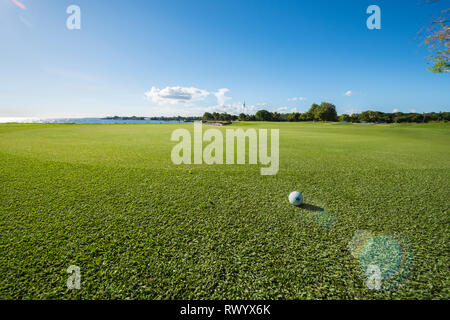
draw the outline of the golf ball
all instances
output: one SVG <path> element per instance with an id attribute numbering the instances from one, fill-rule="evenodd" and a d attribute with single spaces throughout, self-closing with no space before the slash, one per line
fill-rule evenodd
<path id="1" fill-rule="evenodd" d="M 303 201 L 303 197 L 302 193 L 301 193 L 297 191 L 293 191 L 295 192 L 291 192 L 289 196 L 289 202 L 292 204 L 296 206 L 300 205 Z"/>

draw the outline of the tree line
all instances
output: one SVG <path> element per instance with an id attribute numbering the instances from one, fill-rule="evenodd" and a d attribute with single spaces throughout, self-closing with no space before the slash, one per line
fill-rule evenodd
<path id="1" fill-rule="evenodd" d="M 364 122 L 375 123 L 396 123 L 411 122 L 422 123 L 432 121 L 450 121 L 450 112 L 410 113 L 404 113 L 400 112 L 388 113 L 370 110 L 359 113 L 355 113 L 351 115 L 345 114 L 338 116 L 336 111 L 336 107 L 331 103 L 323 102 L 319 105 L 314 103 L 307 112 L 303 113 L 296 112 L 290 113 L 284 113 L 272 112 L 265 110 L 258 110 L 255 115 L 250 115 L 242 113 L 238 115 L 233 115 L 226 113 L 222 113 L 212 112 L 214 113 L 205 112 L 202 118 L 205 121 L 287 121 L 291 122 L 308 121 L 342 121 L 356 123 Z"/>

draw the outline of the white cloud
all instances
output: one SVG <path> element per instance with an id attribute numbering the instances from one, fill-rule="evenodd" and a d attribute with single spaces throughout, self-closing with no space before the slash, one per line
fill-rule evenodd
<path id="1" fill-rule="evenodd" d="M 219 106 L 223 106 L 224 105 L 226 101 L 231 99 L 231 97 L 229 97 L 225 96 L 227 92 L 231 91 L 230 90 L 226 88 L 221 88 L 223 89 L 220 89 L 216 92 L 214 94 L 217 99 L 218 104 Z"/>
<path id="2" fill-rule="evenodd" d="M 261 109 L 260 106 L 254 105 L 249 105 L 251 106 L 246 106 L 246 110 L 245 113 L 248 114 L 254 114 L 259 110 Z"/>
<path id="3" fill-rule="evenodd" d="M 410 112 L 412 113 L 416 113 L 418 112 L 414 109 L 411 109 Z"/>
<path id="4" fill-rule="evenodd" d="M 396 113 L 400 111 L 397 109 L 393 109 L 392 113 Z"/>
<path id="5" fill-rule="evenodd" d="M 145 92 L 145 96 L 150 100 L 155 103 L 161 105 L 172 105 L 183 104 L 185 105 L 190 102 L 197 102 L 205 100 L 208 96 L 213 95 L 216 97 L 218 106 L 223 106 L 232 97 L 227 97 L 226 95 L 231 89 L 224 88 L 220 89 L 215 92 L 210 92 L 207 90 L 191 87 L 178 87 L 166 87 L 162 89 L 152 87 L 149 91 Z"/>
<path id="6" fill-rule="evenodd" d="M 145 92 L 144 98 L 152 102 L 149 112 L 153 116 L 196 116 L 201 115 L 205 112 L 216 112 L 221 113 L 225 112 L 231 114 L 237 115 L 243 112 L 243 102 L 233 102 L 231 97 L 226 95 L 231 91 L 227 88 L 222 88 L 215 91 L 210 91 L 193 87 L 184 87 L 178 86 L 159 88 L 153 86 L 149 91 Z M 245 114 L 254 114 L 259 110 L 263 109 L 270 110 L 275 110 L 266 103 L 263 102 L 250 105 L 248 103 L 245 108 Z M 277 112 L 286 112 L 290 109 L 286 106 L 276 109 Z M 305 98 L 295 98 L 295 101 L 301 101 L 306 100 Z M 214 100 L 218 100 L 216 104 Z"/>
<path id="7" fill-rule="evenodd" d="M 276 110 L 276 111 L 280 113 L 285 112 L 288 110 L 288 107 L 281 107 Z"/>
<path id="8" fill-rule="evenodd" d="M 353 95 L 355 95 L 353 94 L 355 93 L 350 90 L 349 90 L 345 92 L 344 95 L 349 97 Z"/>
<path id="9" fill-rule="evenodd" d="M 177 104 L 204 100 L 211 93 L 206 90 L 196 88 L 192 87 L 184 87 L 177 86 L 173 87 L 167 87 L 163 89 L 152 87 L 150 91 L 145 92 L 145 96 L 150 100 L 160 105 L 169 104 L 173 105 Z"/>
<path id="10" fill-rule="evenodd" d="M 207 107 L 205 110 L 207 112 L 216 112 L 221 113 L 225 112 L 231 114 L 237 115 L 243 112 L 242 105 L 242 103 L 238 102 L 226 105 L 219 105 Z M 258 106 L 254 105 L 246 105 L 245 112 L 247 114 L 253 114 L 260 109 Z"/>
<path id="11" fill-rule="evenodd" d="M 288 101 L 303 101 L 307 100 L 306 98 L 302 97 L 294 97 L 292 98 L 288 98 Z"/>

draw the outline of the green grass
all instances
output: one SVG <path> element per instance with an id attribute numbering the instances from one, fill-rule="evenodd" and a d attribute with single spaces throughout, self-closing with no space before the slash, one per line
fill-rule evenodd
<path id="1" fill-rule="evenodd" d="M 449 299 L 449 242 L 450 125 L 446 124 L 383 125 L 291 123 L 244 123 L 218 129 L 223 130 L 239 126 L 280 129 L 280 170 L 276 176 L 260 176 L 260 165 L 173 165 L 169 154 L 175 143 L 170 141 L 171 132 L 179 127 L 192 129 L 192 125 L 89 125 L 9 124 L 0 126 L 0 299 L 7 299 L 259 299 Z M 349 252 L 347 245 L 357 230 L 396 233 L 407 238 L 413 253 L 412 267 L 406 281 L 392 291 L 372 291 L 366 288 L 359 262 Z M 67 269 L 71 264 L 81 267 L 81 289 L 71 291 L 66 288 Z M 290 205 L 286 197 L 293 190 L 302 191 L 309 208 L 297 208 Z M 312 206 L 324 208 L 333 216 L 332 226 L 323 229 Z"/>

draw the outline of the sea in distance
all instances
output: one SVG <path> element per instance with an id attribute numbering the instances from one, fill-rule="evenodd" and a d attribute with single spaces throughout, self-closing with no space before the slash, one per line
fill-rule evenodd
<path id="1" fill-rule="evenodd" d="M 184 123 L 184 120 L 152 120 L 148 119 L 138 120 L 129 119 L 129 120 L 118 119 L 96 118 L 37 118 L 15 117 L 0 117 L 0 123 L 66 123 L 89 124 L 113 124 L 136 123 Z"/>

